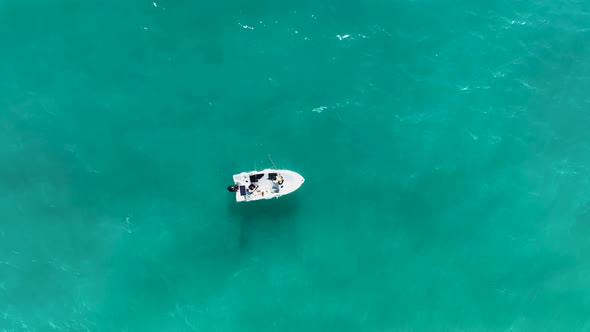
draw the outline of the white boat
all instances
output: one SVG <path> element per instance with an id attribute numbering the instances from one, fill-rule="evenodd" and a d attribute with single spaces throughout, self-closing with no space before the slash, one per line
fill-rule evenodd
<path id="1" fill-rule="evenodd" d="M 294 171 L 278 169 L 265 169 L 260 171 L 243 172 L 238 174 L 233 175 L 234 185 L 228 186 L 228 191 L 236 193 L 236 202 L 244 202 L 275 198 L 292 193 L 302 186 L 305 180 L 301 175 Z"/>

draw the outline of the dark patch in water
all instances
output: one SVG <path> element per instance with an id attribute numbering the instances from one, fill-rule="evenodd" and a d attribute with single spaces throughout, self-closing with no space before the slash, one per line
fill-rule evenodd
<path id="1" fill-rule="evenodd" d="M 235 222 L 239 224 L 240 234 L 240 248 L 247 248 L 249 244 L 257 239 L 274 242 L 279 241 L 284 236 L 291 237 L 293 234 L 292 230 L 300 204 L 300 198 L 293 193 L 288 196 L 270 200 L 247 202 L 236 202 L 232 199 L 228 202 L 230 213 L 233 217 Z"/>

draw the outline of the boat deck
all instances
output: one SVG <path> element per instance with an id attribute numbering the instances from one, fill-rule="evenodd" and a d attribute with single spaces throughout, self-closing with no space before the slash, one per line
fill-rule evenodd
<path id="1" fill-rule="evenodd" d="M 265 199 L 277 198 L 281 196 L 292 192 L 298 188 L 304 181 L 303 177 L 291 171 L 285 170 L 278 170 L 266 169 L 261 171 L 245 172 L 233 175 L 234 182 L 240 187 L 236 194 L 236 201 L 251 201 Z"/>

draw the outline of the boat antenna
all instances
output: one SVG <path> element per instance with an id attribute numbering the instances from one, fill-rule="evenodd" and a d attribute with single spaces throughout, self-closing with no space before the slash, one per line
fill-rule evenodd
<path id="1" fill-rule="evenodd" d="M 275 164 L 271 158 L 269 153 L 268 156 L 268 157 L 271 162 L 272 163 L 274 168 L 277 169 L 276 165 Z"/>

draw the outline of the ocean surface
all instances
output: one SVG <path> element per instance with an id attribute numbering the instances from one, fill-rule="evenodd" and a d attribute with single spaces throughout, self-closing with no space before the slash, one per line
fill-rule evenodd
<path id="1" fill-rule="evenodd" d="M 590 331 L 590 2 L 573 0 L 493 1 L 259 1 L 114 0 L 94 1 L 0 0 L 0 331 L 339 331 Z M 238 204 L 226 189 L 235 173 L 270 167 L 269 153 L 278 167 L 297 171 L 307 179 L 299 191 L 276 200 Z"/>

